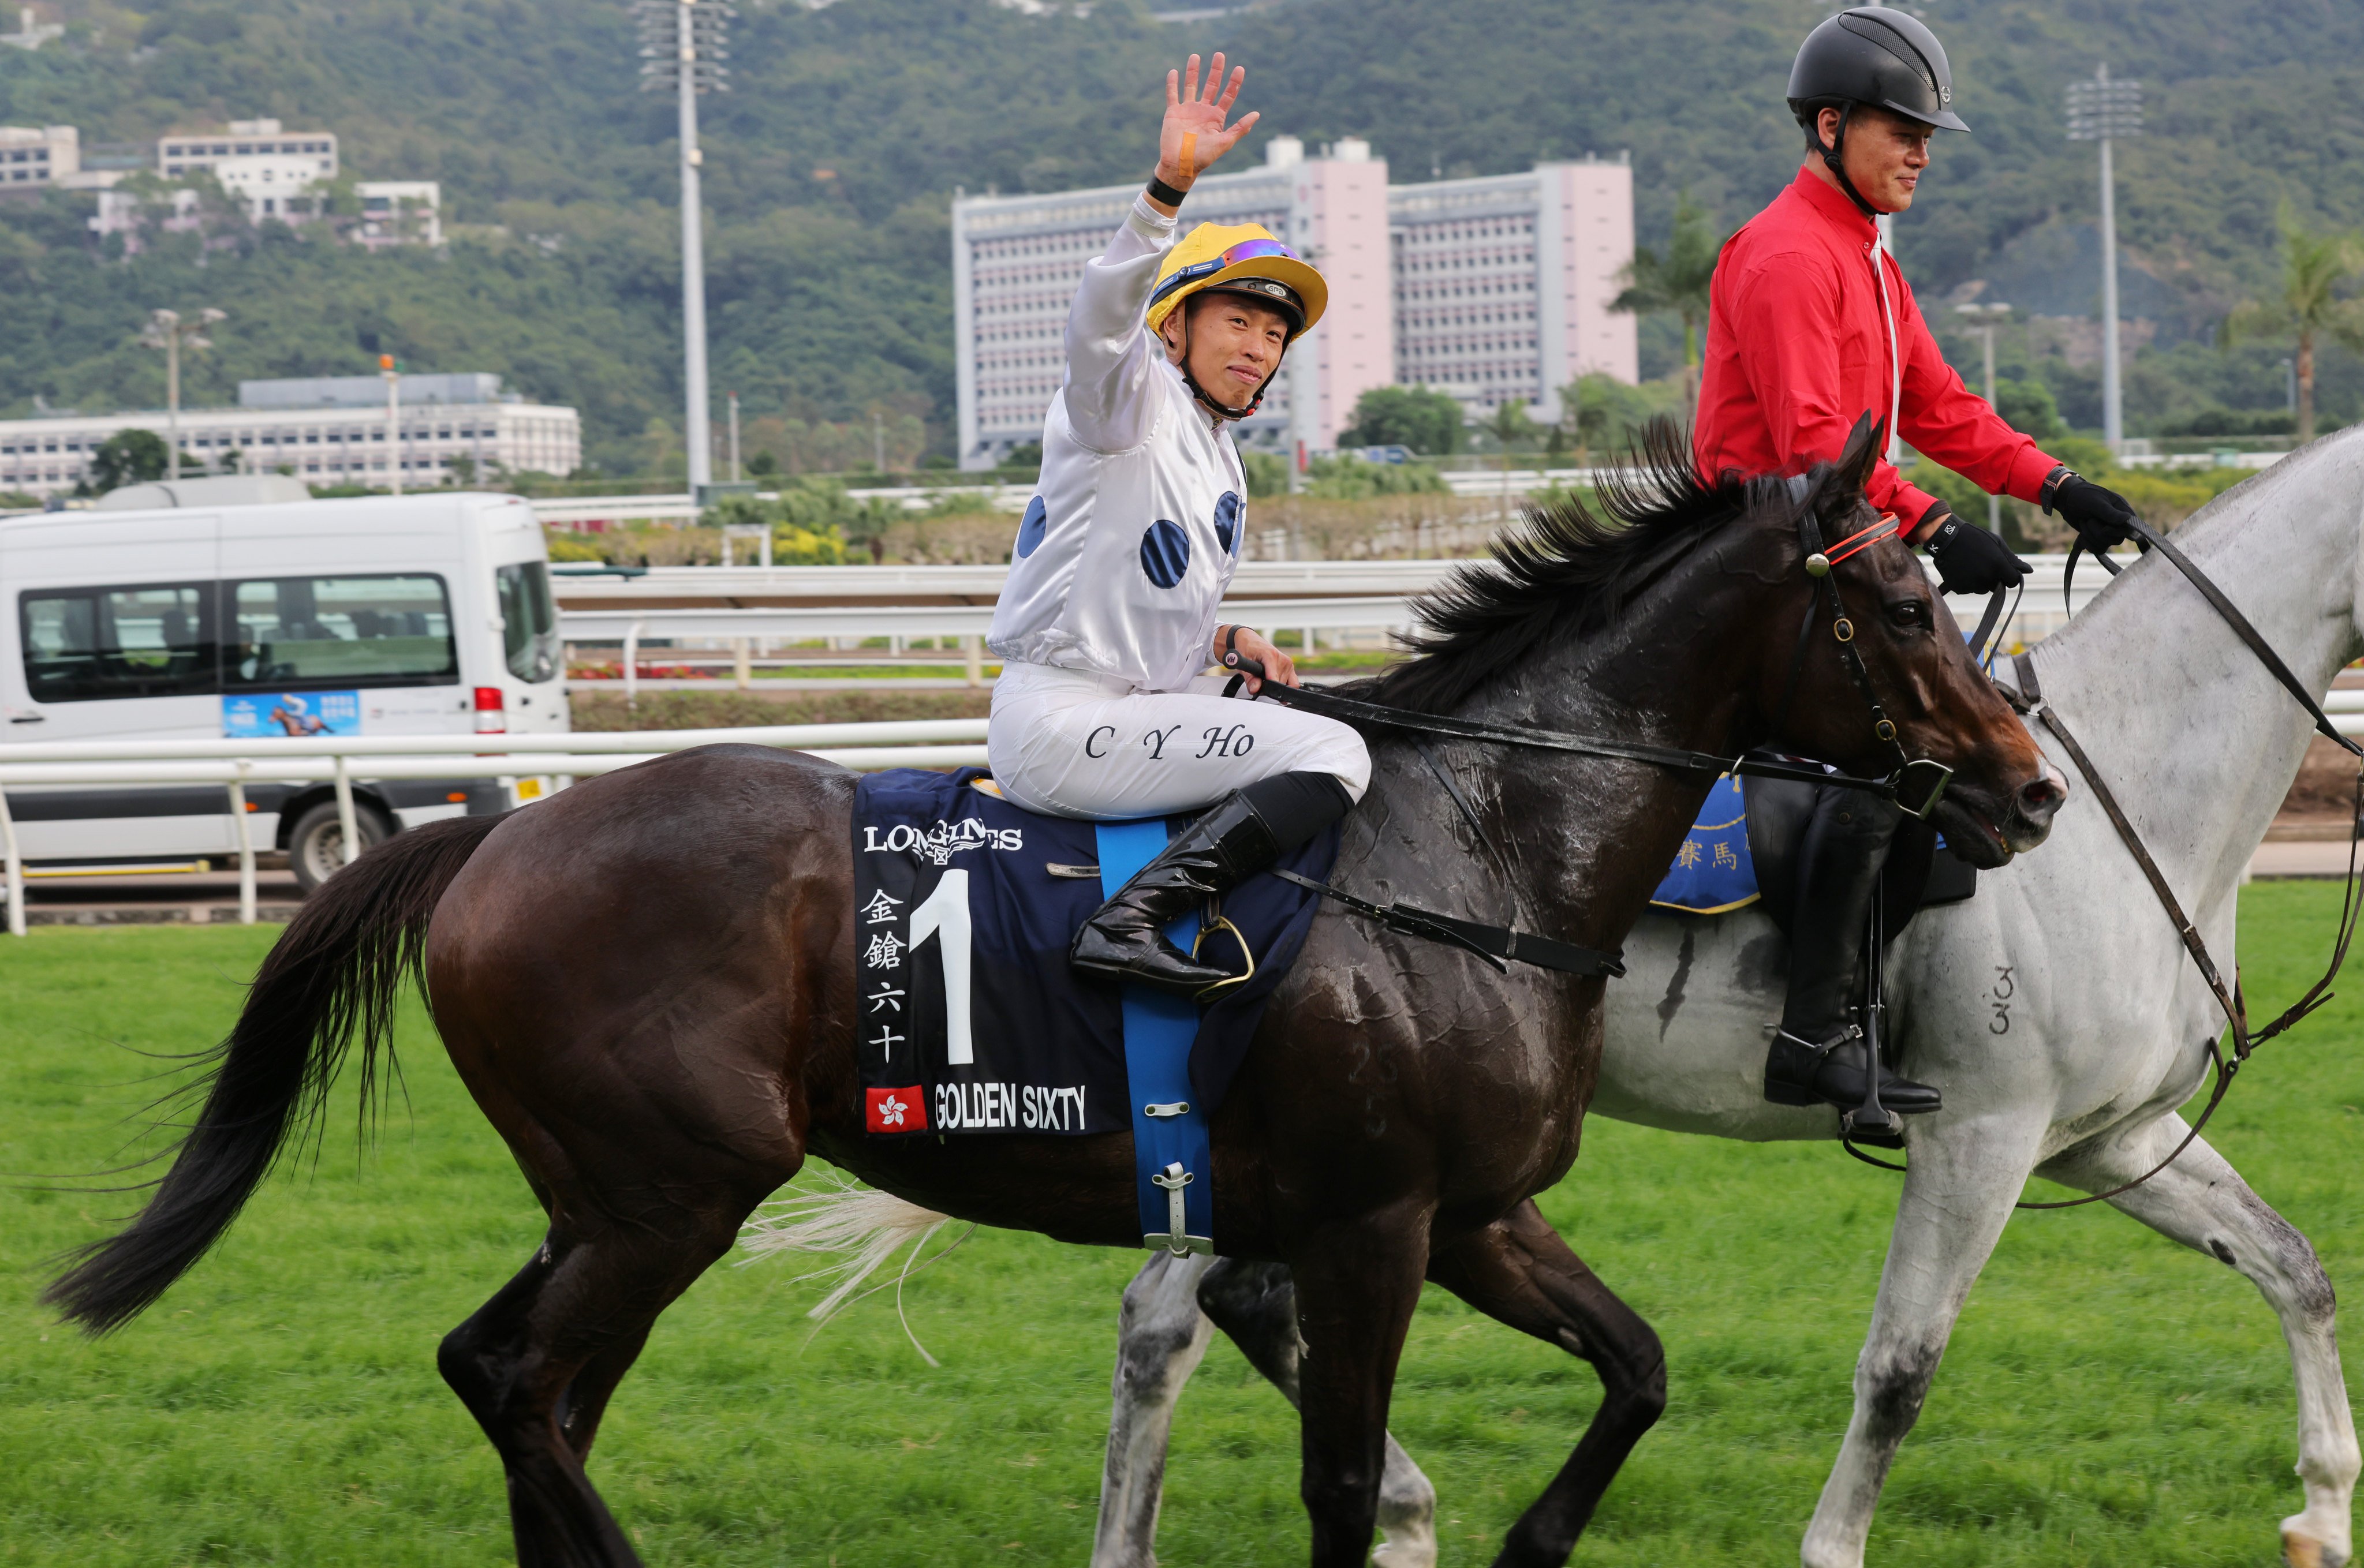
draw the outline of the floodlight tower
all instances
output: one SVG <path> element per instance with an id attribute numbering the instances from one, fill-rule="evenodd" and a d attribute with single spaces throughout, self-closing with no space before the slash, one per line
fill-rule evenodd
<path id="1" fill-rule="evenodd" d="M 712 449 L 707 362 L 707 341 L 697 106 L 698 94 L 727 91 L 727 25 L 737 14 L 724 0 L 637 0 L 643 91 L 672 89 L 677 94 L 680 151 L 685 361 L 686 407 L 685 439 L 690 487 L 695 497 L 712 483 Z"/>
<path id="2" fill-rule="evenodd" d="M 2102 264 L 2103 362 L 2103 422 L 2105 441 L 2114 457 L 2123 439 L 2118 288 L 2112 141 L 2139 136 L 2142 128 L 2141 83 L 2132 80 L 2112 80 L 2104 61 L 2091 80 L 2071 83 L 2067 91 L 2068 139 L 2098 141 Z"/>
<path id="3" fill-rule="evenodd" d="M 208 306 L 191 320 L 166 307 L 151 310 L 150 323 L 138 340 L 140 345 L 160 350 L 166 353 L 168 413 L 168 476 L 174 483 L 180 478 L 181 442 L 179 430 L 180 395 L 180 361 L 182 350 L 200 351 L 214 346 L 206 332 L 228 317 L 224 312 Z"/>
<path id="4" fill-rule="evenodd" d="M 1981 337 L 1983 350 L 1983 395 L 1990 407 L 1994 406 L 1996 396 L 1996 356 L 1995 335 L 1998 325 L 2010 317 L 2013 306 L 2002 302 L 1964 303 L 1956 306 L 1957 313 L 1966 318 L 1971 329 Z M 1988 525 L 1990 531 L 2001 535 L 2000 496 L 1990 494 L 1988 497 Z"/>

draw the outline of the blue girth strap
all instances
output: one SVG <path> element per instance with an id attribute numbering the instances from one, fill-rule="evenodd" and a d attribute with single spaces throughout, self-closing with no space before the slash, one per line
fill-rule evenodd
<path id="1" fill-rule="evenodd" d="M 1177 1254 L 1213 1251 L 1210 1140 L 1204 1109 L 1195 1102 L 1188 1072 L 1190 1051 L 1200 1024 L 1200 1010 L 1192 999 L 1139 985 L 1126 985 L 1121 992 L 1121 1010 L 1143 1245 L 1168 1247 Z M 1168 830 L 1165 818 L 1097 824 L 1098 854 L 1104 897 L 1110 897 L 1167 845 Z M 1186 951 L 1190 948 L 1199 919 L 1194 913 L 1168 927 L 1166 936 Z"/>

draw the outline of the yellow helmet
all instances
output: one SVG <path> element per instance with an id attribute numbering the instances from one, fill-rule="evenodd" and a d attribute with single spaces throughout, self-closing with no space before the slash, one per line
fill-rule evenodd
<path id="1" fill-rule="evenodd" d="M 1292 320 L 1291 341 L 1318 322 L 1326 308 L 1327 288 L 1321 274 L 1258 224 L 1227 226 L 1203 222 L 1169 250 L 1163 261 L 1146 314 L 1146 325 L 1154 333 L 1182 301 L 1194 294 L 1211 291 L 1241 294 L 1275 308 Z"/>

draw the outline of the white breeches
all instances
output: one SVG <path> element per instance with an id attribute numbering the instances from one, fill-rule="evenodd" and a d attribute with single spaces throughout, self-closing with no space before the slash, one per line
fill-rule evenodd
<path id="1" fill-rule="evenodd" d="M 1075 818 L 1118 819 L 1182 813 L 1204 808 L 1237 788 L 1288 772 L 1331 773 L 1358 801 L 1369 783 L 1370 761 L 1362 736 L 1342 722 L 1264 701 L 1227 700 L 1219 695 L 1228 676 L 1199 677 L 1185 692 L 1139 692 L 1122 678 L 1013 662 L 1005 665 L 993 695 L 987 751 L 994 777 L 1007 797 L 1030 809 Z"/>

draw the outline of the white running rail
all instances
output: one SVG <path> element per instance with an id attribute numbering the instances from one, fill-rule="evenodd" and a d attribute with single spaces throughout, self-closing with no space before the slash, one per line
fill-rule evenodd
<path id="1" fill-rule="evenodd" d="M 983 639 L 991 627 L 994 605 L 563 609 L 560 632 L 565 645 L 620 643 L 621 689 L 629 705 L 636 701 L 643 638 L 699 645 L 729 644 L 744 660 L 751 643 L 767 639 L 794 643 L 818 639 L 956 638 L 970 685 L 982 685 Z M 1417 619 L 1408 599 L 1399 595 L 1225 601 L 1220 617 L 1268 633 L 1295 628 L 1308 647 L 1320 631 L 1409 628 Z"/>
<path id="2" fill-rule="evenodd" d="M 521 735 L 340 737 L 11 743 L 0 749 L 0 840 L 10 935 L 26 934 L 23 862 L 5 786 L 36 787 L 82 784 L 221 784 L 227 789 L 227 807 L 238 825 L 241 923 L 256 919 L 255 859 L 246 815 L 245 789 L 250 783 L 334 783 L 347 858 L 360 843 L 352 780 L 548 777 L 556 786 L 697 746 L 731 742 L 800 750 L 859 772 L 900 767 L 945 769 L 985 762 L 986 719 L 953 719 L 667 730 Z"/>

